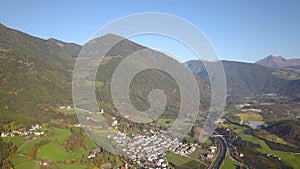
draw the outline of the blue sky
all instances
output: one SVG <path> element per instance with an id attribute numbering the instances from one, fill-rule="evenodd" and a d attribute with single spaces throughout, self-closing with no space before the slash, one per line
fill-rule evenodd
<path id="1" fill-rule="evenodd" d="M 100 28 L 106 24 L 118 18 L 135 13 L 148 12 L 160 12 L 172 14 L 185 19 L 199 28 L 208 38 L 212 43 L 217 51 L 221 59 L 252 62 L 271 54 L 274 55 L 280 55 L 286 58 L 300 58 L 300 1 L 294 0 L 285 1 L 281 0 L 256 0 L 200 1 L 160 0 L 135 0 L 87 1 L 63 1 L 59 0 L 45 1 L 35 1 L 29 0 L 23 1 L 12 0 L 1 2 L 0 11 L 0 22 L 5 25 L 45 39 L 53 37 L 65 41 L 83 44 Z M 156 49 L 155 43 L 144 41 L 140 38 L 135 40 Z M 180 52 L 173 49 L 175 51 L 167 51 L 175 54 L 182 55 L 184 50 Z M 160 44 L 160 48 L 164 51 L 164 46 Z"/>

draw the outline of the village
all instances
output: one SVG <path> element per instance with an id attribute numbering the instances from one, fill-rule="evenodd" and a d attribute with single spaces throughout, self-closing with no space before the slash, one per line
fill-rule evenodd
<path id="1" fill-rule="evenodd" d="M 44 131 L 40 131 L 40 130 L 42 127 L 38 124 L 35 124 L 31 125 L 31 126 L 27 132 L 27 130 L 19 131 L 15 130 L 8 132 L 2 132 L 1 135 L 2 138 L 10 137 L 21 136 L 26 136 L 24 140 L 27 141 L 35 140 L 38 136 L 41 136 L 45 134 Z"/>
<path id="2" fill-rule="evenodd" d="M 197 144 L 185 144 L 180 141 L 176 138 L 172 139 L 166 136 L 162 133 L 155 133 L 151 136 L 147 136 L 139 134 L 135 134 L 132 138 L 127 137 L 125 133 L 120 132 L 112 136 L 107 136 L 113 140 L 115 144 L 120 147 L 121 153 L 124 157 L 134 164 L 147 168 L 168 168 L 169 165 L 166 159 L 166 151 L 170 151 L 180 155 L 184 156 L 191 153 L 196 150 L 200 146 Z"/>

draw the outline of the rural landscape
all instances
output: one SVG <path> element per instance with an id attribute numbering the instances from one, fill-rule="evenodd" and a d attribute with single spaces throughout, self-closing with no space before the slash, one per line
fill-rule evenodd
<path id="1" fill-rule="evenodd" d="M 215 8 L 201 1 L 203 12 L 199 12 L 198 3 L 158 2 L 154 5 L 148 2 L 143 6 L 134 1 L 90 5 L 88 11 L 70 8 L 76 6 L 86 6 L 86 4 L 71 2 L 40 7 L 33 2 L 24 14 L 33 17 L 31 21 L 21 18 L 21 13 L 9 19 L 21 21 L 24 27 L 11 26 L 13 22 L 0 18 L 0 169 L 229 169 L 300 169 L 300 59 L 295 52 L 280 52 L 282 48 L 299 48 L 299 43 L 291 37 L 299 40 L 300 25 L 291 21 L 299 19 L 296 10 L 300 7 L 291 2 L 284 5 L 280 11 L 282 3 L 262 3 L 260 7 L 231 3 L 231 8 L 225 8 L 222 2 Z M 203 27 L 217 44 L 213 49 L 221 48 L 220 55 L 233 54 L 232 58 L 226 55 L 219 60 L 212 60 L 196 58 L 191 59 L 188 55 L 180 59 L 172 57 L 172 54 L 152 46 L 158 45 L 181 52 L 176 45 L 163 39 L 147 44 L 138 37 L 128 37 L 102 29 L 108 32 L 100 36 L 96 33 L 88 42 L 65 40 L 67 36 L 72 37 L 87 36 L 84 30 L 97 28 L 120 14 L 122 17 L 133 12 L 144 12 L 147 10 L 173 13 L 188 19 L 188 26 L 195 22 Z M 134 76 L 126 87 L 127 75 L 133 70 L 145 67 L 151 67 L 150 58 L 163 67 L 179 65 L 188 70 L 194 81 L 184 81 L 185 86 L 178 83 L 178 79 L 168 72 L 154 67 L 141 71 Z M 190 34 L 191 30 L 182 25 L 177 26 L 185 28 L 186 32 L 181 30 L 179 34 L 187 37 L 205 51 L 207 46 Z M 37 27 L 30 25 L 47 13 L 47 18 L 42 18 L 44 29 L 33 33 L 24 29 L 33 30 Z M 135 56 L 145 59 L 129 61 L 128 72 L 119 70 L 129 58 Z M 290 43 L 282 42 L 271 35 L 280 33 L 285 32 Z M 115 97 L 133 106 L 123 110 L 116 102 Z M 118 27 L 121 31 L 138 30 L 139 26 L 134 25 Z M 145 35 L 152 34 L 150 30 L 152 22 L 149 16 Z M 114 82 L 119 88 L 126 86 L 125 97 L 120 89 L 114 93 Z M 280 25 L 268 25 L 270 19 L 274 22 L 285 22 L 284 28 Z M 178 29 L 164 25 L 174 22 L 160 24 L 170 32 Z M 96 14 L 101 14 L 103 21 L 96 25 Z M 110 45 L 114 45 L 102 55 L 101 49 Z M 224 86 L 219 80 L 220 72 L 224 73 Z M 75 22 L 83 30 L 79 31 L 72 27 Z M 196 90 L 186 88 L 190 84 L 196 84 Z M 186 102 L 183 96 L 190 96 L 192 101 Z M 179 70 L 179 77 L 185 77 L 184 71 Z M 59 32 L 61 36 L 52 36 L 51 32 Z M 100 49 L 91 50 L 91 48 L 100 44 Z M 250 57 L 246 59 L 239 58 L 240 54 Z M 187 114 L 181 114 L 182 109 L 188 110 Z M 271 50 L 270 44 L 274 44 L 276 50 Z M 56 27 L 56 23 L 63 23 L 60 28 Z M 114 75 L 120 71 L 123 77 Z M 185 41 L 176 39 L 186 46 Z M 17 8 L 23 11 L 23 4 Z M 188 10 L 181 10 L 186 4 Z M 238 15 L 245 12 L 247 17 Z M 116 20 L 111 26 L 122 21 Z M 219 30 L 219 34 L 209 34 Z M 76 70 L 84 70 L 78 75 Z M 229 30 L 237 33 L 232 36 Z M 94 26 L 89 27 L 91 19 Z M 247 23 L 255 23 L 257 27 L 253 26 Z M 246 33 L 241 31 L 247 26 Z M 287 19 L 282 16 L 294 16 Z M 202 23 L 211 23 L 210 27 Z M 201 14 L 201 25 L 198 19 Z M 223 104 L 222 110 L 217 107 Z M 276 29 L 275 33 L 269 27 Z M 199 105 L 194 110 L 193 105 Z M 158 115 L 160 108 L 163 112 Z M 298 34 L 292 35 L 295 30 Z M 249 53 L 248 48 L 254 52 Z M 97 60 L 94 56 L 102 58 Z M 86 64 L 81 66 L 78 62 Z"/>
<path id="2" fill-rule="evenodd" d="M 157 71 L 144 73 L 137 76 L 132 86 L 134 90 L 133 97 L 140 93 L 140 102 L 132 102 L 141 109 L 148 106 L 146 94 L 141 89 L 150 90 L 154 85 L 165 90 L 171 101 L 163 115 L 153 122 L 146 124 L 134 123 L 119 115 L 113 105 L 108 86 L 111 73 L 100 69 L 113 71 L 123 58 L 131 52 L 145 47 L 125 39 L 118 45 L 123 46 L 126 50 L 112 51 L 104 64 L 100 65 L 95 84 L 99 104 L 102 109 L 99 113 L 104 115 L 112 128 L 119 128 L 120 132 L 115 141 L 125 143 L 127 137 L 135 138 L 135 142 L 128 142 L 126 147 L 141 145 L 141 149 L 123 150 L 131 156 L 119 156 L 106 151 L 94 142 L 84 130 L 85 126 L 79 123 L 71 97 L 71 70 L 81 46 L 53 39 L 43 40 L 1 25 L 1 104 L 1 161 L 2 168 L 120 168 L 136 168 L 144 166 L 146 168 L 229 168 L 299 168 L 300 152 L 299 144 L 300 127 L 300 106 L 298 98 L 300 91 L 300 79 L 298 65 L 279 67 L 288 61 L 280 57 L 270 56 L 254 64 L 226 61 L 222 61 L 226 72 L 229 91 L 224 116 L 218 120 L 218 126 L 215 134 L 204 143 L 197 140 L 208 113 L 205 107 L 199 111 L 199 116 L 191 131 L 182 142 L 166 139 L 161 133 L 171 127 L 176 117 L 176 108 L 179 103 L 177 86 L 164 73 Z M 185 63 L 206 85 L 207 74 L 201 61 L 189 61 Z M 95 128 L 101 127 L 91 115 L 87 123 Z M 208 97 L 209 87 L 203 87 L 201 93 Z M 158 147 L 150 150 L 143 150 L 155 142 Z M 268 63 L 278 63 L 279 68 L 270 67 Z M 39 57 L 39 53 L 43 53 L 43 59 Z M 108 35 L 108 39 L 117 35 Z M 143 156 L 139 151 L 146 151 Z M 294 59 L 293 64 L 300 61 Z M 213 66 L 214 62 L 206 64 Z M 159 83 L 152 83 L 158 79 Z M 106 132 L 100 128 L 99 132 Z"/>

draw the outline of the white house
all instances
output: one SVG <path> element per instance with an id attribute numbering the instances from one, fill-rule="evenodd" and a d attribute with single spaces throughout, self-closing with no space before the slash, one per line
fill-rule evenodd
<path id="1" fill-rule="evenodd" d="M 8 135 L 8 133 L 1 133 L 1 137 L 7 137 Z"/>
<path id="2" fill-rule="evenodd" d="M 112 124 L 110 125 L 114 127 L 118 125 L 118 121 L 116 120 L 114 120 Z"/>
<path id="3" fill-rule="evenodd" d="M 42 131 L 36 131 L 35 130 L 34 135 L 39 136 L 44 134 L 44 132 Z"/>

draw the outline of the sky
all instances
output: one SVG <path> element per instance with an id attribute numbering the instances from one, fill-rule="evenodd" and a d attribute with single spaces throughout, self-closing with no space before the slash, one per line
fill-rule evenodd
<path id="1" fill-rule="evenodd" d="M 230 60 L 248 62 L 254 62 L 269 55 L 279 55 L 288 58 L 300 58 L 300 1 L 296 0 L 282 1 L 284 0 L 231 0 L 221 1 L 213 0 L 209 1 L 193 0 L 188 1 L 178 0 L 139 0 L 81 1 L 55 0 L 47 1 L 29 0 L 23 1 L 17 0 L 1 1 L 0 12 L 0 23 L 10 27 L 44 39 L 54 38 L 68 42 L 74 42 L 82 45 L 87 42 L 92 35 L 105 25 L 119 18 L 136 13 L 151 12 L 159 12 L 171 14 L 184 19 L 196 26 L 211 41 L 221 60 Z M 192 52 L 186 49 L 177 47 L 177 42 L 169 42 L 164 38 L 140 38 L 131 39 L 137 42 L 155 49 L 163 50 L 188 60 Z M 174 43 L 174 47 L 170 48 L 169 43 Z"/>

